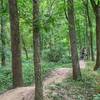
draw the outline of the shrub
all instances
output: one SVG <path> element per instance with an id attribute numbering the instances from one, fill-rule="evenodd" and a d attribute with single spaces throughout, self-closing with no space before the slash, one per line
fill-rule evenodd
<path id="1" fill-rule="evenodd" d="M 11 69 L 9 68 L 2 68 L 1 66 L 0 71 L 0 91 L 2 91 L 6 90 L 6 89 L 11 87 L 12 85 L 12 80 Z"/>
<path id="2" fill-rule="evenodd" d="M 59 47 L 55 48 L 57 47 L 53 47 L 50 49 L 46 49 L 42 51 L 42 57 L 44 61 L 54 62 L 58 63 L 57 62 L 65 64 L 66 63 L 71 63 L 71 57 L 67 51 L 68 51 L 67 48 L 61 47 Z"/>
<path id="3" fill-rule="evenodd" d="M 54 48 L 50 50 L 47 55 L 48 60 L 52 62 L 56 62 L 60 61 L 60 60 L 62 57 L 62 52 L 58 49 Z"/>

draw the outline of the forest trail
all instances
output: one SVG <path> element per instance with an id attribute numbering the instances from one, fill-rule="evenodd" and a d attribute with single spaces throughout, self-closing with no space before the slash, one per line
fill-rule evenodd
<path id="1" fill-rule="evenodd" d="M 33 100 L 34 96 L 34 91 L 35 87 L 33 86 L 29 86 L 31 87 L 24 87 L 13 89 L 8 91 L 3 94 L 0 95 L 0 100 Z M 44 96 L 45 98 L 49 90 L 47 88 L 48 86 L 54 84 L 62 82 L 62 81 L 70 76 L 72 72 L 72 69 L 70 68 L 58 68 L 54 70 L 47 76 L 49 77 L 46 77 L 43 83 L 44 89 Z M 80 66 L 81 68 L 85 68 L 85 63 L 82 59 L 80 62 Z M 46 98 L 45 100 L 47 100 Z"/>

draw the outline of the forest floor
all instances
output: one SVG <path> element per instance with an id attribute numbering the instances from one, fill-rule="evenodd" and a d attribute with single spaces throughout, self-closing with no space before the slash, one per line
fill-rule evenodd
<path id="1" fill-rule="evenodd" d="M 72 69 L 70 68 L 58 68 L 50 72 L 46 78 L 45 79 L 43 83 L 44 89 L 44 99 L 46 100 L 50 100 L 48 96 L 48 94 L 51 93 L 49 92 L 54 90 L 49 90 L 48 86 L 49 88 L 50 84 L 52 87 L 52 85 L 60 83 L 65 79 L 71 76 L 72 75 L 71 72 L 72 74 Z M 34 98 L 34 92 L 35 88 L 34 85 L 29 87 L 24 87 L 13 89 L 8 91 L 3 94 L 0 95 L 0 100 L 33 100 Z M 80 62 L 80 66 L 82 68 L 80 69 L 85 68 L 85 63 L 82 59 Z M 63 100 L 68 100 L 67 97 L 68 96 L 64 96 L 65 99 Z"/>

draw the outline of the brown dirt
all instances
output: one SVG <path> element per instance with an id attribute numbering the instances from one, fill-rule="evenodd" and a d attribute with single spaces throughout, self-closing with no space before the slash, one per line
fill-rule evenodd
<path id="1" fill-rule="evenodd" d="M 34 100 L 34 92 L 35 86 L 31 86 L 29 87 L 23 87 L 10 90 L 1 95 L 0 96 L 0 100 Z M 47 76 L 43 83 L 44 89 L 44 97 L 46 98 L 46 96 L 49 90 L 47 88 L 49 85 L 59 83 L 63 81 L 65 79 L 70 76 L 72 71 L 71 70 L 73 69 L 69 68 L 60 68 L 56 69 L 49 74 L 48 77 Z M 80 61 L 80 64 L 81 68 L 85 68 L 85 64 L 84 61 Z M 46 100 L 48 99 L 44 99 Z"/>

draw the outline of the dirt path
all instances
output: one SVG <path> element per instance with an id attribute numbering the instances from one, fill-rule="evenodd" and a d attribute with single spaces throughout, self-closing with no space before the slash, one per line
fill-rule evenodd
<path id="1" fill-rule="evenodd" d="M 10 90 L 1 95 L 0 96 L 0 100 L 33 100 L 34 98 L 34 91 L 35 87 L 33 86 L 29 86 L 31 87 L 23 87 Z M 69 68 L 60 68 L 56 69 L 49 74 L 51 75 L 47 75 L 49 76 L 44 80 L 43 84 L 44 88 L 44 94 L 46 94 L 46 86 L 47 88 L 50 84 L 54 84 L 62 82 L 64 79 L 70 76 L 72 71 L 71 70 L 73 69 Z M 81 68 L 85 68 L 85 62 L 84 61 L 80 61 L 80 64 Z"/>

